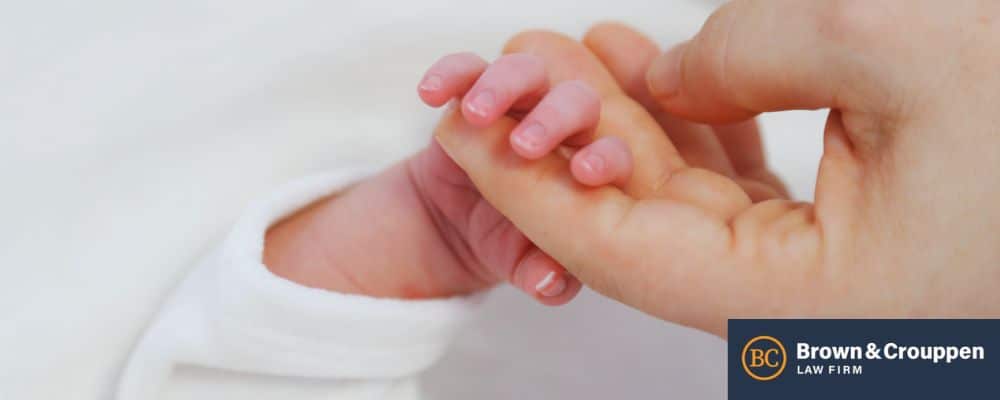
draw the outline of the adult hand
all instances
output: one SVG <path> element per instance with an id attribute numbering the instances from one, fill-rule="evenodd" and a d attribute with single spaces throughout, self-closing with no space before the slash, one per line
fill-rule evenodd
<path id="1" fill-rule="evenodd" d="M 998 124 L 1000 96 L 1000 4 L 986 1 L 939 2 L 930 0 L 881 2 L 772 0 L 732 2 L 715 13 L 696 37 L 656 59 L 646 75 L 654 99 L 667 112 L 707 123 L 742 121 L 761 112 L 831 107 L 813 205 L 778 199 L 754 202 L 736 178 L 716 170 L 692 167 L 669 141 L 632 143 L 637 161 L 633 180 L 619 188 L 589 189 L 573 183 L 564 159 L 554 156 L 528 163 L 510 154 L 504 141 L 511 124 L 503 123 L 477 130 L 453 116 L 444 118 L 436 134 L 441 145 L 469 175 L 485 197 L 537 244 L 590 287 L 650 314 L 725 336 L 726 317 L 755 316 L 975 316 L 1000 314 L 1000 238 L 1000 179 L 991 173 L 1000 167 Z M 616 112 L 603 111 L 600 131 L 650 130 L 648 114 L 626 107 Z M 654 155 L 661 162 L 643 162 Z"/>

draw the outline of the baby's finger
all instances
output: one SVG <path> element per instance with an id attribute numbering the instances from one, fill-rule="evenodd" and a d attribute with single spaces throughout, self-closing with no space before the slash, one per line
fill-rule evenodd
<path id="1" fill-rule="evenodd" d="M 561 305 L 567 303 L 574 298 L 583 285 L 565 270 L 560 264 L 535 246 L 523 257 L 521 262 L 515 268 L 511 279 L 511 283 L 540 302 L 546 305 Z"/>
<path id="2" fill-rule="evenodd" d="M 597 140 L 580 150 L 572 157 L 570 166 L 572 174 L 577 181 L 589 186 L 600 186 L 613 183 L 622 187 L 631 176 L 633 165 L 632 155 L 626 143 L 618 137 L 607 136 Z"/>
<path id="3" fill-rule="evenodd" d="M 463 96 L 472 86 L 487 67 L 488 63 L 477 55 L 466 52 L 453 54 L 443 57 L 428 69 L 418 86 L 418 94 L 425 103 L 433 107 L 439 107 L 445 104 L 453 98 Z"/>
<path id="4" fill-rule="evenodd" d="M 592 130 L 600 120 L 600 96 L 583 81 L 575 80 L 561 83 L 545 96 L 514 130 L 510 136 L 511 145 L 518 154 L 529 159 L 537 159 L 549 153 L 567 139 L 579 133 Z"/>
<path id="5" fill-rule="evenodd" d="M 508 112 L 515 104 L 524 109 L 531 107 L 547 91 L 548 81 L 545 66 L 541 58 L 530 54 L 509 54 L 499 58 L 485 70 L 463 99 L 462 108 L 463 116 L 474 126 L 483 127 L 489 125 Z"/>

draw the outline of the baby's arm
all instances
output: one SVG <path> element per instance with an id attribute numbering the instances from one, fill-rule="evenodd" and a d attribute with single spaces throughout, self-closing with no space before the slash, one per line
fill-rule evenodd
<path id="1" fill-rule="evenodd" d="M 268 231 L 265 242 L 264 262 L 272 272 L 287 279 L 308 286 L 344 293 L 393 298 L 432 298 L 467 293 L 486 286 L 476 275 L 462 272 L 450 250 L 443 242 L 431 214 L 409 176 L 405 162 L 396 165 L 341 192 L 321 200 L 272 226 Z"/>

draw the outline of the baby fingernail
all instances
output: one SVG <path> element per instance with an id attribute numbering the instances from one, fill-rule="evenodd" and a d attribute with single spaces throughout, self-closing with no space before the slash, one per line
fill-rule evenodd
<path id="1" fill-rule="evenodd" d="M 436 91 L 442 89 L 443 82 L 440 76 L 436 75 L 427 76 L 420 84 L 418 88 L 424 91 Z"/>
<path id="2" fill-rule="evenodd" d="M 545 128 L 537 122 L 531 122 L 528 126 L 514 134 L 512 140 L 516 146 L 523 150 L 532 152 L 538 149 L 542 144 L 546 135 Z"/>
<path id="3" fill-rule="evenodd" d="M 598 174 L 605 169 L 606 163 L 603 157 L 595 154 L 588 154 L 583 157 L 582 162 L 582 167 L 587 170 L 591 173 Z"/>
<path id="4" fill-rule="evenodd" d="M 556 272 L 551 271 L 535 286 L 535 290 L 545 297 L 554 297 L 560 295 L 565 291 L 567 284 L 565 278 L 561 276 L 556 276 Z"/>
<path id="5" fill-rule="evenodd" d="M 481 117 L 486 117 L 491 109 L 494 108 L 496 102 L 494 94 L 489 90 L 484 90 L 475 96 L 467 105 L 467 109 L 471 112 Z"/>

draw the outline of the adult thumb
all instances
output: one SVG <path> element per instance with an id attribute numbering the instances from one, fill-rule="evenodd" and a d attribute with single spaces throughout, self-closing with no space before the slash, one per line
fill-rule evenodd
<path id="1" fill-rule="evenodd" d="M 647 73 L 647 81 L 651 93 L 666 111 L 685 118 L 712 123 L 732 122 L 746 119 L 763 112 L 795 109 L 842 108 L 852 96 L 845 96 L 845 91 L 865 88 L 857 81 L 866 79 L 865 63 L 849 52 L 843 40 L 859 38 L 867 18 L 857 20 L 852 15 L 864 14 L 863 4 L 845 10 L 843 4 L 858 2 L 782 0 L 749 1 L 739 0 L 727 4 L 713 14 L 694 38 L 676 46 L 653 61 Z"/>

